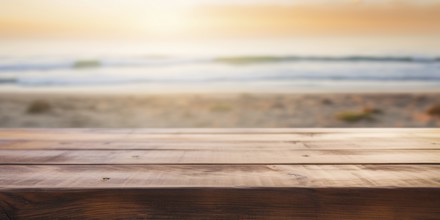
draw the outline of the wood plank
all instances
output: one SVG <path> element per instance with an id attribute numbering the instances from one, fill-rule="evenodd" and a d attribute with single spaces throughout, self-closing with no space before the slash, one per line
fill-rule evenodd
<path id="1" fill-rule="evenodd" d="M 60 133 L 75 133 L 79 134 L 81 133 L 88 134 L 92 133 L 99 134 L 128 134 L 132 133 L 143 134 L 281 134 L 304 133 L 327 133 L 325 134 L 342 133 L 346 134 L 349 133 L 404 133 L 408 134 L 429 133 L 438 134 L 438 129 L 434 128 L 147 128 L 125 129 L 88 128 L 60 128 L 54 129 L 50 128 L 46 129 L 42 128 L 0 128 L 0 135 L 14 133 L 49 133 L 53 134 Z"/>
<path id="2" fill-rule="evenodd" d="M 299 132 L 277 134 L 251 133 L 209 134 L 200 134 L 146 133 L 138 132 L 135 130 L 121 130 L 121 132 L 106 133 L 104 132 L 82 132 L 82 130 L 44 130 L 27 129 L 23 130 L 0 130 L 0 136 L 2 140 L 55 140 L 66 141 L 70 140 L 81 141 L 89 141 L 93 140 L 98 141 L 165 141 L 296 141 L 327 140 L 368 141 L 381 140 L 391 138 L 395 140 L 417 140 L 424 139 L 432 141 L 438 141 L 440 134 L 440 130 L 433 129 L 425 131 L 393 130 L 378 132 L 333 132 L 330 130 L 320 132 L 311 130 L 308 132 Z"/>
<path id="3" fill-rule="evenodd" d="M 440 150 L 332 150 L 302 150 L 270 149 L 231 148 L 227 149 L 221 148 L 215 149 L 200 149 L 186 150 L 176 149 L 166 150 L 162 149 L 142 150 L 0 150 L 0 164 L 435 164 L 440 164 Z"/>
<path id="4" fill-rule="evenodd" d="M 212 188 L 224 187 L 233 188 L 251 188 L 255 187 L 272 188 L 286 187 L 295 188 L 331 188 L 338 187 L 387 188 L 391 187 L 404 188 L 440 188 L 440 165 L 202 165 L 72 165 L 1 165 L 0 170 L 0 189 L 23 189 L 28 188 L 41 189 L 114 188 L 191 188 L 195 187 Z"/>
<path id="5" fill-rule="evenodd" d="M 3 141 L 0 145 L 0 150 L 23 150 L 27 149 L 32 150 L 160 150 L 206 150 L 229 149 L 233 149 L 252 150 L 256 149 L 291 150 L 323 150 L 376 149 L 396 149 L 394 150 L 404 149 L 433 150 L 440 149 L 440 143 L 424 140 L 402 140 L 384 139 L 386 140 L 362 141 L 336 140 L 330 141 L 321 141 L 317 140 L 307 141 L 247 141 L 243 142 L 235 141 L 147 141 L 111 141 L 107 140 L 99 141 L 78 141 L 74 140 L 62 141 L 41 141 L 27 140 Z"/>
<path id="6" fill-rule="evenodd" d="M 0 129 L 0 219 L 192 219 L 425 219 L 439 219 L 440 212 L 440 129 L 135 129 Z"/>
<path id="7" fill-rule="evenodd" d="M 296 188 L 284 189 L 263 189 L 259 188 L 249 189 L 196 188 L 192 189 L 133 189 L 73 190 L 69 189 L 61 190 L 0 190 L 0 216 L 8 216 L 2 219 L 165 219 L 320 219 L 329 220 L 352 219 L 437 219 L 440 215 L 440 189 L 362 189 L 333 188 L 309 189 Z"/>

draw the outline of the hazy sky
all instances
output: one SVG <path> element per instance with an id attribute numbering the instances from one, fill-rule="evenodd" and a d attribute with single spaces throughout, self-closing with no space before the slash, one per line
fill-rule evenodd
<path id="1" fill-rule="evenodd" d="M 164 0 L 158 1 L 128 0 L 0 0 L 0 33 L 2 37 L 56 37 L 123 38 L 127 37 L 150 38 L 194 38 L 275 37 L 323 35 L 440 35 L 440 0 L 388 0 L 243 0 Z"/>

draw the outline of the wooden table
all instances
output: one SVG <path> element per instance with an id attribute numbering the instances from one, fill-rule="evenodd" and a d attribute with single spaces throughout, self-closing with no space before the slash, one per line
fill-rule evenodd
<path id="1" fill-rule="evenodd" d="M 114 130 L 108 129 L 0 129 L 0 219 L 221 219 L 432 219 L 440 219 L 440 129 L 137 129 Z"/>

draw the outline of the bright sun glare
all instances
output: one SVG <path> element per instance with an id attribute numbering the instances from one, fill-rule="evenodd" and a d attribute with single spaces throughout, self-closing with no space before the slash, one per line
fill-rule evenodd
<path id="1" fill-rule="evenodd" d="M 184 31 L 189 25 L 188 8 L 180 5 L 173 7 L 162 5 L 157 5 L 157 6 L 148 10 L 148 13 L 145 14 L 145 18 L 141 19 L 138 24 L 143 31 L 149 34 L 157 35 L 161 35 L 176 34 Z"/>

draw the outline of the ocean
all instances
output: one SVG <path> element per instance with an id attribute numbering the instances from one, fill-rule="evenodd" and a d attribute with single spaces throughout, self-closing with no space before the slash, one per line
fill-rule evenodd
<path id="1" fill-rule="evenodd" d="M 306 92 L 424 92 L 440 90 L 440 56 L 432 55 L 399 55 L 383 53 L 379 54 L 327 53 L 320 55 L 319 50 L 312 54 L 297 54 L 285 52 L 281 55 L 268 53 L 236 54 L 206 55 L 202 53 L 196 54 L 166 54 L 154 55 L 137 51 L 133 53 L 104 53 L 89 55 L 83 53 L 61 54 L 55 52 L 38 54 L 14 53 L 3 53 L 0 57 L 0 91 L 17 90 L 44 91 L 48 90 L 81 91 L 171 93 L 198 92 L 236 92 L 240 93 L 257 92 L 273 93 Z"/>

